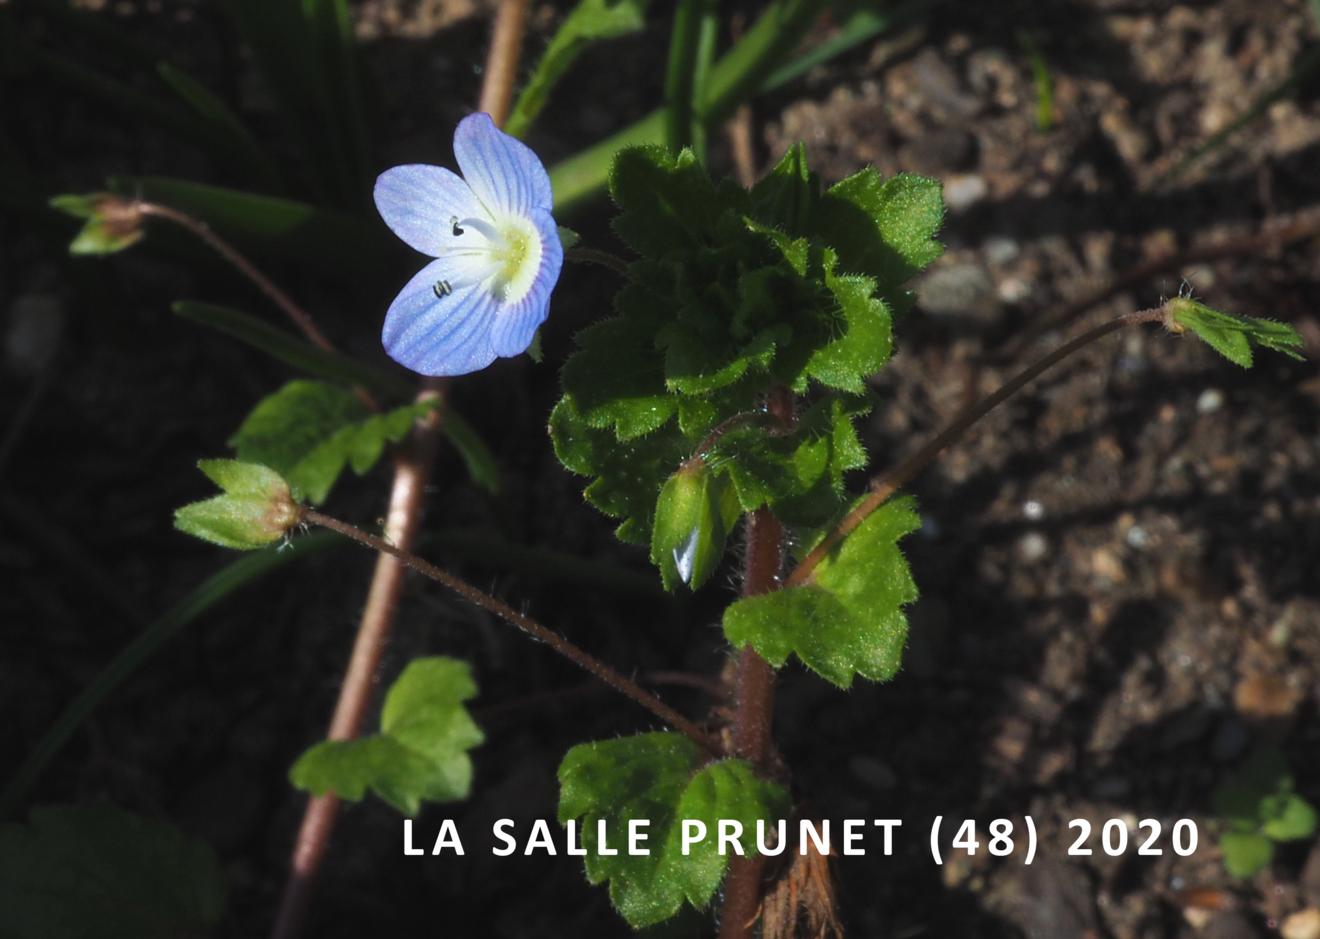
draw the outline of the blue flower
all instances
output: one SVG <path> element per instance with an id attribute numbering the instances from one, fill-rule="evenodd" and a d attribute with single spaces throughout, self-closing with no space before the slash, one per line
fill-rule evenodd
<path id="1" fill-rule="evenodd" d="M 476 113 L 464 118 L 455 129 L 453 148 L 462 177 L 444 168 L 418 164 L 395 167 L 379 176 L 373 193 L 377 207 L 387 225 L 409 246 L 435 258 L 408 282 L 389 307 L 381 336 L 389 356 L 412 370 L 430 376 L 453 376 L 480 370 L 497 358 L 524 353 L 548 313 L 550 295 L 562 267 L 563 250 L 552 214 L 552 187 L 542 163 L 528 147 L 497 129 L 488 114 Z"/>

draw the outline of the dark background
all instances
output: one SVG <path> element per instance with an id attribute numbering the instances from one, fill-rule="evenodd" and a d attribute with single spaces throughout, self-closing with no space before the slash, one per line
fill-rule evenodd
<path id="1" fill-rule="evenodd" d="M 906 543 L 919 586 L 905 671 L 892 683 L 839 693 L 793 664 L 783 673 L 776 731 L 800 801 L 818 816 L 905 818 L 899 856 L 836 863 L 843 919 L 855 936 L 1260 936 L 1295 910 L 1320 905 L 1320 848 L 1294 843 L 1251 882 L 1230 879 L 1216 856 L 1209 793 L 1261 740 L 1280 743 L 1303 793 L 1320 790 L 1317 664 L 1320 660 L 1320 484 L 1315 367 L 1268 356 L 1243 372 L 1198 344 L 1153 332 L 1124 334 L 1086 350 L 994 415 L 914 485 L 927 525 Z M 798 138 L 828 184 L 866 164 L 939 176 L 948 188 L 947 253 L 922 281 L 865 436 L 878 470 L 914 447 L 974 392 L 992 389 L 1012 364 L 1002 353 L 1026 327 L 1152 256 L 1250 235 L 1320 204 L 1320 89 L 1312 78 L 1171 184 L 1159 177 L 1286 75 L 1320 38 L 1303 2 L 1076 2 L 947 4 L 903 34 L 882 37 L 756 102 L 744 116 L 758 172 Z M 194 461 L 219 454 L 249 408 L 289 376 L 266 358 L 171 316 L 170 302 L 191 296 L 277 316 L 252 289 L 203 254 L 181 255 L 173 233 L 108 260 L 70 260 L 67 219 L 13 205 L 0 220 L 0 302 L 6 339 L 0 472 L 1 767 L 16 766 L 72 696 L 146 624 L 231 557 L 172 530 L 171 509 L 207 493 Z M 231 885 L 227 935 L 267 931 L 304 801 L 286 782 L 287 767 L 326 727 L 373 565 L 365 553 L 348 548 L 295 566 L 246 589 L 188 627 L 100 707 L 41 778 L 33 803 L 102 799 L 170 820 L 215 846 Z M 474 710 L 487 733 L 470 802 L 426 810 L 419 832 L 452 813 L 470 846 L 466 859 L 401 858 L 398 814 L 372 799 L 343 813 L 307 934 L 624 935 L 603 890 L 586 886 L 576 861 L 490 859 L 490 819 L 553 817 L 558 759 L 572 743 L 649 728 L 650 719 L 503 625 L 420 581 L 411 585 L 380 675 L 387 684 L 414 655 L 448 653 L 472 662 L 482 691 Z M 506 360 L 454 384 L 451 398 L 497 452 L 505 488 L 497 500 L 480 493 L 445 448 L 427 500 L 428 553 L 647 682 L 693 715 L 712 705 L 684 676 L 717 673 L 724 652 L 717 622 L 736 580 L 732 567 L 694 599 L 659 594 L 642 551 L 619 545 L 550 451 L 544 425 L 573 332 L 608 312 L 613 274 L 570 265 L 556 290 L 542 364 Z M 478 2 L 377 0 L 354 8 L 378 170 L 399 162 L 451 163 L 449 135 L 477 97 L 489 12 Z M 97 189 L 110 173 L 155 173 L 229 184 L 207 154 L 20 64 L 6 68 L 0 111 L 9 181 L 43 194 Z M 1216 308 L 1290 321 L 1320 350 L 1320 256 L 1314 239 L 1154 275 L 1085 315 L 1091 320 L 1155 303 L 1187 283 Z M 550 164 L 646 112 L 659 100 L 668 24 L 659 4 L 646 32 L 592 50 L 563 84 L 528 141 Z M 284 121 L 216 4 L 124 1 L 97 7 L 106 24 L 206 81 L 281 154 Z M 344 348 L 375 357 L 383 310 L 419 260 L 401 249 L 368 278 L 260 257 Z M 936 868 L 925 854 L 923 829 L 935 813 L 984 819 L 1027 812 L 1042 826 L 1042 856 L 1032 868 L 984 857 Z M 1069 818 L 1198 818 L 1203 846 L 1193 858 L 1064 858 Z M 101 44 L 22 3 L 9 12 L 9 39 L 116 69 Z M 382 512 L 389 471 L 339 483 L 329 510 L 371 528 Z M 472 550 L 473 534 L 594 561 L 577 579 L 536 558 L 511 565 Z M 1056 124 L 1039 131 L 1025 30 L 1054 80 Z M 593 245 L 615 249 L 601 202 L 562 219 Z M 533 3 L 528 58 L 546 42 L 563 9 Z M 714 173 L 736 171 L 726 136 L 712 134 Z M 118 79 L 148 90 L 152 76 L 121 72 Z"/>

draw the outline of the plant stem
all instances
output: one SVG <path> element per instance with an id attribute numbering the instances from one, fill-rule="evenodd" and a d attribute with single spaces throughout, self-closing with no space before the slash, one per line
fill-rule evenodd
<path id="1" fill-rule="evenodd" d="M 605 267 L 626 278 L 628 274 L 628 262 L 614 254 L 603 250 L 581 247 L 574 247 L 565 250 L 565 260 L 583 263 L 596 264 Z"/>
<path id="2" fill-rule="evenodd" d="M 335 351 L 333 345 L 316 324 L 313 317 L 236 249 L 214 231 L 204 222 L 178 209 L 152 202 L 137 202 L 132 205 L 140 214 L 164 219 L 184 228 L 208 245 L 249 280 L 292 320 L 312 343 L 326 351 Z"/>
<path id="3" fill-rule="evenodd" d="M 331 740 L 357 737 L 364 713 L 374 691 L 374 678 L 402 593 L 405 569 L 400 560 L 383 552 L 377 563 L 328 736 Z M 337 814 L 338 800 L 330 795 L 310 798 L 295 842 L 290 871 L 272 934 L 273 939 L 295 939 L 300 934 L 311 899 L 313 886 L 328 847 Z M 390 545 L 406 552 L 416 540 L 425 490 L 433 465 L 443 415 L 438 407 L 416 424 L 407 447 L 397 453 L 385 529 Z M 494 24 L 479 104 L 498 126 L 506 119 L 521 50 L 527 0 L 503 0 Z M 427 379 L 421 383 L 417 401 L 442 398 L 445 387 L 444 379 Z"/>
<path id="4" fill-rule="evenodd" d="M 407 567 L 441 584 L 473 604 L 496 616 L 549 647 L 563 657 L 629 698 L 665 723 L 689 737 L 714 755 L 719 755 L 719 748 L 705 732 L 654 695 L 553 630 L 443 569 L 343 521 L 311 509 L 305 509 L 303 520 L 339 533 L 361 544 L 391 556 Z"/>
<path id="5" fill-rule="evenodd" d="M 750 645 L 740 651 L 736 668 L 733 737 L 733 754 L 763 770 L 771 757 L 775 682 L 775 670 Z M 749 515 L 746 531 L 743 596 L 755 596 L 779 589 L 785 547 L 783 527 L 767 506 Z M 726 881 L 724 902 L 721 912 L 720 939 L 749 939 L 761 902 L 765 857 L 757 855 L 732 859 Z M 770 396 L 769 409 L 780 425 L 790 427 L 794 419 L 792 395 L 785 389 L 778 389 Z"/>
<path id="6" fill-rule="evenodd" d="M 791 571 L 785 582 L 785 586 L 797 586 L 808 582 L 816 568 L 839 542 L 858 527 L 899 489 L 935 460 L 947 447 L 962 437 L 976 423 L 998 405 L 1051 367 L 1079 350 L 1112 333 L 1131 326 L 1165 321 L 1167 315 L 1164 306 L 1130 313 L 1106 322 L 1075 337 L 1029 365 L 990 394 L 960 411 L 949 423 L 923 446 L 897 466 L 872 480 L 869 495 L 845 516 L 843 520 Z"/>

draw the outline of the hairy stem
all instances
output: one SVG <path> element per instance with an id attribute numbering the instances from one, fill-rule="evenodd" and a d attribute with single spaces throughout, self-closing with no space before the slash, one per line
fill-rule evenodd
<path id="1" fill-rule="evenodd" d="M 775 670 L 752 647 L 746 646 L 738 654 L 734 681 L 735 685 L 733 736 L 733 754 L 759 768 L 767 766 L 773 750 L 772 735 L 775 682 Z M 750 514 L 747 522 L 743 596 L 755 596 L 779 589 L 785 546 L 783 526 L 766 506 Z M 720 939 L 749 939 L 761 903 L 764 857 L 759 855 L 734 858 L 730 864 L 721 914 Z M 785 388 L 773 393 L 768 403 L 770 413 L 782 427 L 790 427 L 794 419 L 792 396 Z"/>
<path id="2" fill-rule="evenodd" d="M 1165 321 L 1167 315 L 1164 306 L 1126 314 L 1080 334 L 1029 365 L 990 394 L 960 411 L 946 426 L 918 450 L 895 467 L 872 480 L 868 496 L 845 516 L 841 522 L 789 573 L 785 586 L 797 586 L 808 582 L 816 568 L 834 548 L 902 487 L 929 465 L 950 445 L 965 435 L 970 428 L 997 406 L 1054 365 L 1101 338 L 1130 326 Z"/>
<path id="3" fill-rule="evenodd" d="M 595 264 L 605 267 L 626 278 L 628 274 L 628 262 L 614 254 L 603 250 L 581 247 L 572 247 L 565 251 L 565 260 L 574 262 Z"/>
<path id="4" fill-rule="evenodd" d="M 214 250 L 250 281 L 292 320 L 313 344 L 326 351 L 335 351 L 332 343 L 316 324 L 312 316 L 235 248 L 202 221 L 180 210 L 156 203 L 136 202 L 132 206 L 142 215 L 159 218 L 183 227 Z"/>
<path id="5" fill-rule="evenodd" d="M 357 737 L 367 707 L 372 698 L 381 654 L 393 624 L 403 587 L 405 567 L 390 553 L 380 553 L 328 736 L 331 740 Z M 339 800 L 330 795 L 309 798 L 294 846 L 290 869 L 271 939 L 296 939 L 301 932 L 311 900 L 314 883 L 327 851 L 337 814 Z M 425 490 L 434 462 L 442 416 L 438 407 L 416 424 L 409 442 L 396 457 L 385 530 L 391 546 L 407 551 L 416 540 Z M 506 119 L 521 50 L 527 0 L 503 0 L 495 20 L 479 104 L 499 126 Z M 421 383 L 417 401 L 442 398 L 446 380 L 427 379 Z"/>
<path id="6" fill-rule="evenodd" d="M 668 725 L 686 735 L 715 756 L 720 750 L 707 734 L 656 696 L 553 630 L 443 569 L 343 521 L 307 508 L 302 520 L 337 532 L 361 544 L 391 556 L 407 567 L 441 584 L 474 605 L 496 616 L 549 647 L 555 652 L 629 698 Z"/>

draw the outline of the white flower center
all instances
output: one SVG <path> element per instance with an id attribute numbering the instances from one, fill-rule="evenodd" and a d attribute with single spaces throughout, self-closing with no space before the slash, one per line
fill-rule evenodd
<path id="1" fill-rule="evenodd" d="M 463 258 L 461 283 L 475 282 L 483 284 L 501 304 L 515 304 L 524 298 L 530 291 L 540 267 L 543 248 L 539 233 L 530 219 L 510 214 L 496 221 L 474 217 L 451 220 L 454 247 L 449 254 Z"/>

